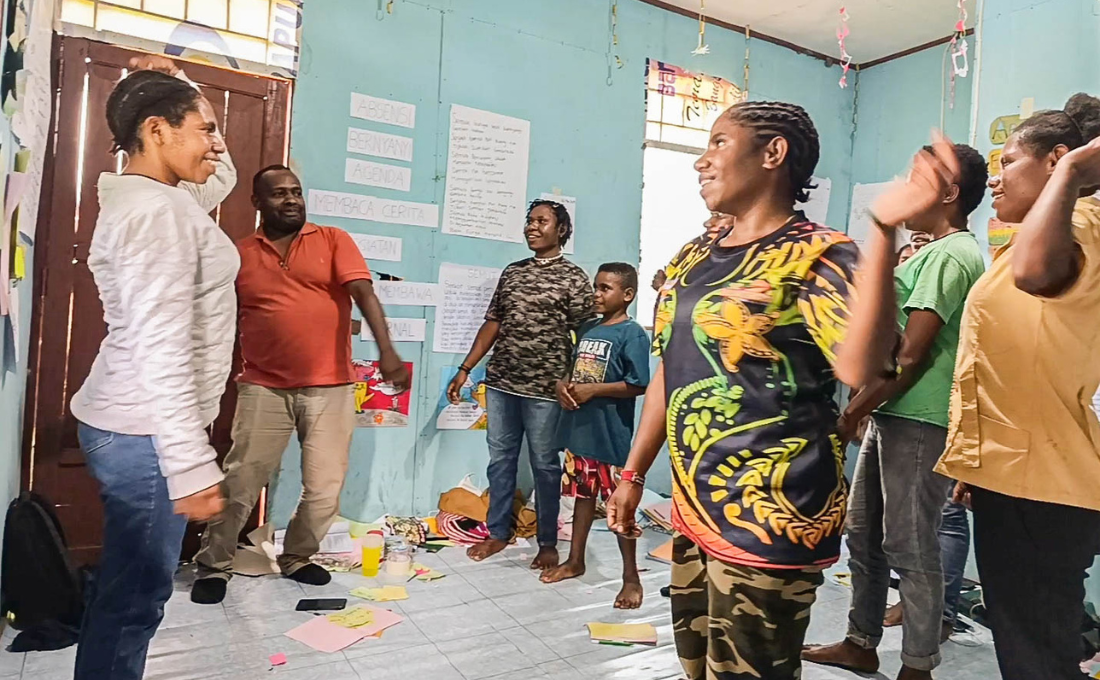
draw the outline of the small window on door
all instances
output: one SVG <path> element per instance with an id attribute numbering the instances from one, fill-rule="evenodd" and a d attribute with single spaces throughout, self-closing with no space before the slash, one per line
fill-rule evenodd
<path id="1" fill-rule="evenodd" d="M 179 46 L 184 50 L 216 55 L 238 70 L 261 72 L 273 75 L 294 76 L 297 70 L 302 0 L 61 0 L 61 20 L 66 34 L 108 41 L 148 50 L 167 51 L 168 46 Z"/>

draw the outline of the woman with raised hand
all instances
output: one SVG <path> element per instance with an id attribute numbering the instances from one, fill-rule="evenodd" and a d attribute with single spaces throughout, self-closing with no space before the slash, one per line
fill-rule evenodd
<path id="1" fill-rule="evenodd" d="M 1001 672 L 1005 680 L 1080 678 L 1080 626 L 1084 616 L 1084 577 L 1100 548 L 1100 424 L 1089 403 L 1100 382 L 1100 356 L 1095 351 L 1100 325 L 1100 203 L 1092 196 L 1100 182 L 1100 99 L 1078 93 L 1060 110 L 1039 112 L 1026 120 L 1011 134 L 1002 152 L 1000 176 L 990 181 L 997 218 L 1021 226 L 1017 235 L 996 253 L 993 264 L 972 289 L 965 311 L 955 371 L 947 448 L 936 470 L 959 482 L 955 500 L 970 500 L 973 509 L 975 554 Z M 956 160 L 941 140 L 935 153 L 919 158 L 909 179 L 878 200 L 871 209 L 877 229 L 863 270 L 867 277 L 839 365 L 846 378 L 856 384 L 881 367 L 883 356 L 866 332 L 892 317 L 892 277 L 884 274 L 885 253 L 896 228 L 919 203 L 933 199 L 957 172 Z"/>
<path id="2" fill-rule="evenodd" d="M 89 376 L 71 403 L 89 470 L 99 483 L 105 523 L 99 570 L 81 628 L 75 674 L 76 680 L 140 680 L 144 671 L 149 642 L 157 630 L 170 595 L 187 521 L 205 521 L 222 511 L 221 473 L 206 431 L 216 418 L 230 368 L 234 343 L 236 304 L 234 283 L 240 262 L 234 244 L 207 214 L 232 191 L 236 178 L 210 104 L 169 59 L 150 56 L 131 61 L 132 72 L 115 87 L 107 102 L 106 118 L 117 150 L 127 154 L 123 174 L 105 173 L 98 180 L 100 211 L 88 259 L 102 302 L 108 330 Z"/>

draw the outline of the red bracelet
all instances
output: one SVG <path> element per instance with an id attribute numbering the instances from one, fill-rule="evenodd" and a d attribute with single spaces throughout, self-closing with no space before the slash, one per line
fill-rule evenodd
<path id="1" fill-rule="evenodd" d="M 644 487 L 645 481 L 645 476 L 634 470 L 624 469 L 621 473 L 621 481 L 633 483 L 640 487 Z"/>

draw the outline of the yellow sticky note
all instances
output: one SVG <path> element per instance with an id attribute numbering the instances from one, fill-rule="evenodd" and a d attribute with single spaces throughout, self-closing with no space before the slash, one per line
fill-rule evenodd
<path id="1" fill-rule="evenodd" d="M 599 640 L 644 643 L 655 643 L 657 639 L 656 629 L 650 624 L 614 624 L 594 622 L 587 624 L 592 640 Z"/>
<path id="2" fill-rule="evenodd" d="M 424 581 L 430 581 L 442 578 L 447 575 L 439 571 L 418 563 L 413 563 L 413 571 L 417 580 Z"/>
<path id="3" fill-rule="evenodd" d="M 26 258 L 25 247 L 21 245 L 16 247 L 14 254 L 14 259 L 12 277 L 17 280 L 23 280 L 26 276 Z"/>
<path id="4" fill-rule="evenodd" d="M 351 590 L 349 594 L 360 599 L 377 602 L 384 602 L 406 600 L 408 599 L 407 589 L 403 586 L 385 586 L 381 588 L 364 588 L 362 587 Z"/>
<path id="5" fill-rule="evenodd" d="M 343 610 L 332 614 L 326 615 L 330 622 L 345 628 L 358 628 L 370 625 L 374 620 L 374 612 L 369 609 L 358 607 Z"/>

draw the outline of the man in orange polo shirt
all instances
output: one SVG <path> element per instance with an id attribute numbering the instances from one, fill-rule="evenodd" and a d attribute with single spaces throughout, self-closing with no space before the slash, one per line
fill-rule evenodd
<path id="1" fill-rule="evenodd" d="M 378 343 L 382 376 L 403 392 L 411 380 L 389 337 L 383 310 L 374 292 L 369 269 L 353 240 L 343 230 L 307 223 L 301 185 L 296 175 L 283 165 L 262 169 L 253 180 L 253 203 L 262 215 L 257 232 L 237 243 L 242 263 L 237 281 L 239 333 L 243 368 L 240 372 L 232 448 L 224 462 L 227 507 L 221 517 L 208 525 L 198 556 L 199 578 L 192 589 L 192 601 L 211 605 L 224 599 L 239 535 L 260 494 L 278 468 L 291 436 L 296 432 L 301 443 L 303 494 L 289 525 L 278 564 L 284 575 L 303 584 L 325 585 L 331 578 L 326 570 L 310 562 L 336 514 L 348 464 L 348 452 L 355 424 L 354 373 L 351 358 L 351 315 L 353 299 Z"/>

